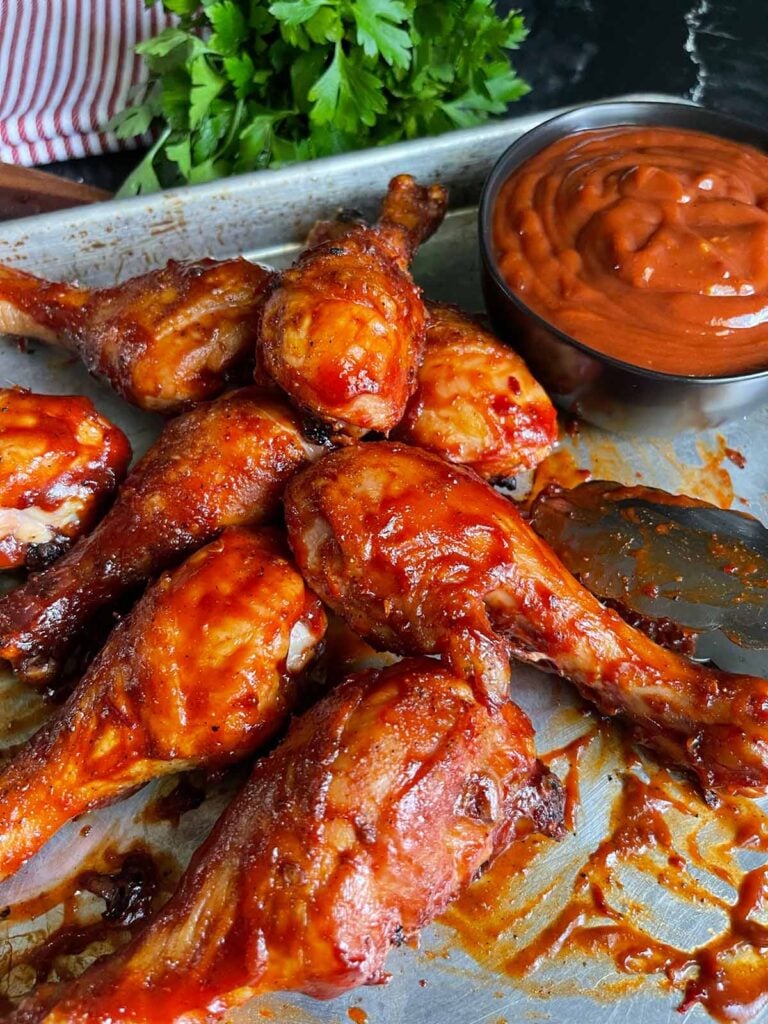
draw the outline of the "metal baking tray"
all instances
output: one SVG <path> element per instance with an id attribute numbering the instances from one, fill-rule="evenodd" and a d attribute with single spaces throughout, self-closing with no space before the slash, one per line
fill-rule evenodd
<path id="1" fill-rule="evenodd" d="M 504 972 L 503 962 L 551 921 L 610 826 L 609 819 L 631 758 L 625 745 L 581 707 L 570 686 L 529 668 L 514 667 L 513 696 L 534 719 L 540 752 L 561 748 L 588 730 L 593 737 L 580 756 L 578 803 L 573 831 L 559 844 L 545 842 L 526 869 L 495 889 L 477 889 L 485 900 L 492 893 L 491 911 L 464 897 L 461 939 L 455 914 L 425 930 L 420 948 L 393 949 L 388 964 L 392 976 L 388 986 L 361 990 L 329 1003 L 284 996 L 265 997 L 236 1012 L 232 1020 L 252 1023 L 266 1019 L 305 1024 L 352 1021 L 374 1024 L 508 1024 L 525 1021 L 655 1024 L 710 1019 L 699 1004 L 679 1014 L 681 995 L 660 976 L 618 971 L 610 958 L 560 950 L 523 978 Z M 475 309 L 481 307 L 475 206 L 483 179 L 502 150 L 517 136 L 549 115 L 537 114 L 498 122 L 486 127 L 137 199 L 122 200 L 0 225 L 0 260 L 48 277 L 76 278 L 91 284 L 110 283 L 175 259 L 243 255 L 279 266 L 291 261 L 312 222 L 346 207 L 371 215 L 392 174 L 406 172 L 450 186 L 452 208 L 444 226 L 419 254 L 413 271 L 428 295 Z M 569 459 L 603 476 L 733 502 L 764 520 L 768 511 L 768 413 L 761 412 L 716 434 L 685 434 L 673 439 L 616 439 L 587 426 L 563 443 Z M 71 824 L 16 876 L 0 885 L 0 908 L 17 905 L 56 887 L 104 849 L 125 850 L 140 840 L 184 863 L 226 801 L 226 792 L 215 791 L 209 801 L 182 816 L 178 825 L 142 819 L 142 810 L 167 781 Z M 686 947 L 705 942 L 723 924 L 722 901 L 734 893 L 722 879 L 698 870 L 699 894 L 695 905 L 662 883 L 658 872 L 629 865 L 624 878 L 624 912 L 663 940 Z M 159 430 L 160 420 L 124 405 L 64 354 L 34 343 L 25 350 L 4 339 L 0 343 L 0 380 L 45 392 L 83 392 L 127 431 L 139 455 Z M 24 992 L 30 983 L 22 954 L 72 911 L 42 901 L 29 916 L 0 921 L 0 996 Z M 43 704 L 8 676 L 0 679 L 0 747 L 8 747 L 40 722 Z M 718 813 L 688 793 L 698 826 L 718 832 Z M 668 818 L 676 840 L 685 845 L 687 821 L 670 807 Z M 737 449 L 747 461 L 742 469 L 724 459 L 726 449 Z M 655 771 L 650 761 L 632 769 L 646 775 Z M 567 758 L 553 762 L 562 775 L 568 769 Z M 768 1009 L 753 1019 L 768 1021 Z M 762 856 L 751 852 L 750 867 Z M 671 99 L 645 94 L 638 99 Z"/>

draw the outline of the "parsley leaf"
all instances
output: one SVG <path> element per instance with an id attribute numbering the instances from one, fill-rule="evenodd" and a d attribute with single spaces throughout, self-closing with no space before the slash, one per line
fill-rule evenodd
<path id="1" fill-rule="evenodd" d="M 411 39 L 408 32 L 398 26 L 407 20 L 407 11 L 405 5 L 397 0 L 356 0 L 352 5 L 352 12 L 356 22 L 357 39 L 367 57 L 375 58 L 380 55 L 388 64 L 405 69 L 409 66 L 410 60 Z"/>
<path id="2" fill-rule="evenodd" d="M 133 108 L 128 108 L 117 115 L 110 121 L 109 128 L 114 131 L 119 138 L 133 138 L 144 134 L 151 126 L 155 113 L 153 107 L 148 104 L 143 104 Z"/>
<path id="3" fill-rule="evenodd" d="M 248 28 L 245 16 L 234 0 L 219 0 L 206 9 L 206 15 L 215 31 L 208 42 L 209 46 L 214 52 L 229 56 L 237 54 L 239 46 L 247 39 Z"/>
<path id="4" fill-rule="evenodd" d="M 165 149 L 165 153 L 168 159 L 176 163 L 182 176 L 186 179 L 190 176 L 192 168 L 192 159 L 190 141 L 189 135 L 175 143 L 167 145 Z"/>
<path id="5" fill-rule="evenodd" d="M 308 98 L 313 104 L 310 115 L 311 119 L 317 124 L 332 123 L 338 109 L 342 83 L 342 63 L 343 55 L 341 49 L 337 44 L 333 60 L 328 68 L 315 83 L 308 92 Z"/>
<path id="6" fill-rule="evenodd" d="M 192 61 L 190 70 L 191 78 L 191 85 L 189 111 L 189 120 L 190 128 L 196 128 L 208 112 L 212 101 L 219 94 L 226 84 L 226 80 L 215 72 L 204 55 L 200 55 Z"/>
<path id="7" fill-rule="evenodd" d="M 226 57 L 223 62 L 224 69 L 228 78 L 233 85 L 236 97 L 243 98 L 249 93 L 256 79 L 256 68 L 251 57 L 247 52 L 241 55 Z"/>
<path id="8" fill-rule="evenodd" d="M 136 52 L 144 56 L 165 56 L 177 47 L 188 43 L 189 37 L 187 33 L 177 28 L 167 28 L 156 36 L 136 45 Z"/>
<path id="9" fill-rule="evenodd" d="M 290 27 L 301 25 L 309 20 L 323 7 L 327 4 L 329 0 L 283 0 L 283 2 L 273 2 L 269 8 L 269 13 L 284 25 Z"/>
<path id="10" fill-rule="evenodd" d="M 370 126 L 376 123 L 376 116 L 386 110 L 386 101 L 382 93 L 382 83 L 375 75 L 346 57 L 341 43 L 336 43 L 333 61 L 309 92 L 308 97 L 314 104 L 310 112 L 310 121 L 317 125 L 332 124 L 342 132 L 354 132 L 360 123 Z"/>
<path id="11" fill-rule="evenodd" d="M 168 126 L 175 130 L 181 131 L 189 129 L 191 82 L 188 73 L 184 67 L 174 69 L 166 74 L 160 81 L 159 109 Z"/>
<path id="12" fill-rule="evenodd" d="M 144 158 L 125 180 L 117 193 L 117 197 L 125 197 L 158 191 L 162 186 L 153 165 L 154 158 L 165 144 L 170 134 L 170 130 L 168 127 L 160 136 Z"/>
<path id="13" fill-rule="evenodd" d="M 181 15 L 192 15 L 199 5 L 198 0 L 164 0 L 164 6 L 169 12 Z"/>

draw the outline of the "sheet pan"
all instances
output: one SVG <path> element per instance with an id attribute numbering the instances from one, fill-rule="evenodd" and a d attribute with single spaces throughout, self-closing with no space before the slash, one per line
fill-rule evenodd
<path id="1" fill-rule="evenodd" d="M 46 276 L 105 284 L 162 264 L 168 259 L 241 254 L 280 266 L 290 261 L 311 224 L 345 206 L 371 215 L 390 177 L 399 171 L 445 182 L 451 189 L 451 211 L 443 228 L 418 256 L 414 273 L 430 297 L 457 302 L 472 310 L 481 306 L 474 206 L 483 179 L 498 155 L 514 138 L 547 115 L 540 114 L 498 122 L 487 127 L 149 197 L 121 201 L 0 225 L 0 260 Z M 548 844 L 514 888 L 514 899 L 528 911 L 504 933 L 468 951 L 452 927 L 440 922 L 426 931 L 420 949 L 405 947 L 391 953 L 391 983 L 324 1004 L 301 998 L 272 997 L 258 1001 L 234 1015 L 239 1022 L 274 1020 L 306 1024 L 369 1020 L 371 1024 L 497 1024 L 522 1021 L 551 1021 L 565 1024 L 656 1024 L 709 1019 L 700 1006 L 678 1014 L 680 995 L 655 979 L 619 974 L 608 960 L 554 956 L 524 979 L 509 978 L 494 961 L 512 931 L 532 934 L 556 914 L 582 864 L 603 838 L 627 758 L 623 747 L 601 732 L 583 760 L 580 777 L 581 799 L 574 832 L 560 844 Z M 600 475 L 713 497 L 732 491 L 734 504 L 764 519 L 768 511 L 768 455 L 764 441 L 768 419 L 762 412 L 721 432 L 662 439 L 618 440 L 588 428 L 564 443 L 578 462 Z M 179 825 L 143 822 L 140 812 L 158 788 L 152 785 L 121 804 L 88 816 L 89 832 L 84 836 L 83 818 L 68 827 L 16 877 L 0 885 L 0 907 L 16 904 L 50 887 L 94 854 L 106 842 L 123 849 L 140 839 L 184 862 L 227 799 L 227 790 L 216 790 L 203 806 L 184 815 Z M 0 339 L 0 382 L 21 384 L 42 392 L 83 392 L 128 432 L 139 455 L 159 430 L 160 421 L 123 404 L 64 355 L 33 343 L 26 352 Z M 705 941 L 722 923 L 715 897 L 729 898 L 728 889 L 713 876 L 701 880 L 714 899 L 698 907 L 674 898 L 653 876 L 627 878 L 627 896 L 652 918 L 659 935 L 671 942 Z M 522 666 L 514 670 L 514 697 L 535 720 L 540 751 L 562 747 L 590 724 L 568 685 Z M 64 910 L 55 907 L 38 918 L 0 923 L 0 978 L 0 994 L 23 992 L 30 982 L 20 954 L 60 921 Z M 0 745 L 8 746 L 40 721 L 41 703 L 6 676 L 0 680 Z M 747 461 L 744 470 L 715 457 L 727 447 L 741 451 Z"/>

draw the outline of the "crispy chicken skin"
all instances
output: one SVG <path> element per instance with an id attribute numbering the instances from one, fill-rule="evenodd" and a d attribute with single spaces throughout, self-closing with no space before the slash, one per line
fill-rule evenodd
<path id="1" fill-rule="evenodd" d="M 384 962 L 390 947 L 428 924 L 469 883 L 481 867 L 519 835 L 537 829 L 559 835 L 563 806 L 561 786 L 535 758 L 531 725 L 524 714 L 510 702 L 494 717 L 475 699 L 471 689 L 436 662 L 420 659 L 351 676 L 293 724 L 281 746 L 256 764 L 250 780 L 197 853 L 170 902 L 126 950 L 91 969 L 53 1004 L 34 1000 L 14 1018 L 30 1022 L 165 1024 L 216 1019 L 255 994 L 280 990 L 329 999 L 357 986 L 385 982 Z"/>
<path id="2" fill-rule="evenodd" d="M 606 715 L 624 715 L 637 738 L 676 765 L 694 772 L 705 789 L 753 793 L 768 790 L 768 681 L 711 670 L 661 648 L 602 605 L 572 577 L 548 547 L 523 520 L 514 506 L 465 468 L 452 466 L 428 452 L 380 441 L 334 452 L 293 479 L 285 494 L 290 543 L 307 582 L 353 629 L 385 648 L 406 653 L 442 653 L 453 667 L 498 705 L 506 695 L 505 653 L 551 668 L 567 678 Z"/>
<path id="3" fill-rule="evenodd" d="M 108 802 L 160 775 L 194 767 L 219 768 L 242 758 L 268 740 L 285 724 L 298 693 L 297 678 L 322 640 L 326 620 L 319 600 L 308 590 L 276 533 L 256 530 L 232 528 L 191 556 L 176 571 L 162 575 L 115 630 L 66 703 L 16 754 L 0 775 L 0 880 L 13 873 L 67 821 L 89 809 Z"/>
<path id="4" fill-rule="evenodd" d="M 304 440 L 292 411 L 278 398 L 253 387 L 233 392 L 169 422 L 155 443 L 130 473 L 111 509 L 91 534 L 79 541 L 67 555 L 0 600 L 0 653 L 27 682 L 47 683 L 55 677 L 72 644 L 94 613 L 216 535 L 224 526 L 264 523 L 277 513 L 284 484 L 295 469 L 318 451 Z"/>
<path id="5" fill-rule="evenodd" d="M 435 231 L 443 219 L 447 198 L 442 186 L 419 187 L 411 176 L 403 175 L 392 179 L 378 224 L 370 228 L 358 222 L 344 227 L 306 248 L 292 268 L 283 273 L 262 308 L 258 365 L 304 410 L 342 434 L 356 436 L 371 430 L 389 432 L 401 418 L 416 383 L 416 372 L 423 353 L 425 317 L 420 291 L 407 270 L 415 248 Z"/>
<path id="6" fill-rule="evenodd" d="M 170 262 L 164 267 L 110 288 L 90 290 L 63 283 L 48 282 L 12 268 L 0 266 L 0 333 L 29 336 L 64 347 L 78 355 L 91 373 L 106 380 L 128 402 L 148 410 L 171 414 L 223 392 L 228 382 L 252 360 L 257 328 L 257 312 L 273 273 L 265 268 L 242 259 L 220 261 L 205 259 L 194 263 Z"/>
<path id="7" fill-rule="evenodd" d="M 504 479 L 533 468 L 548 455 L 557 439 L 558 427 L 555 409 L 541 386 L 536 382 L 520 356 L 493 336 L 477 319 L 452 306 L 427 302 L 427 327 L 425 355 L 418 374 L 418 386 L 393 437 L 437 453 L 452 462 L 468 465 L 487 479 Z"/>
<path id="8" fill-rule="evenodd" d="M 489 515 L 488 500 L 508 503 L 475 477 L 427 452 L 401 444 L 379 442 L 356 445 L 324 457 L 311 470 L 299 473 L 286 489 L 284 504 L 290 544 L 305 577 L 325 602 L 348 622 L 353 631 L 384 649 L 403 654 L 442 653 L 457 674 L 472 681 L 487 700 L 502 705 L 508 698 L 510 674 L 508 645 L 489 623 L 484 597 L 504 577 L 509 545 L 505 533 Z"/>
<path id="9" fill-rule="evenodd" d="M 75 539 L 89 529 L 125 474 L 131 457 L 131 446 L 122 431 L 100 415 L 88 399 L 80 396 L 39 395 L 18 388 L 0 389 L 0 570 L 23 567 L 39 568 L 65 551 Z"/>

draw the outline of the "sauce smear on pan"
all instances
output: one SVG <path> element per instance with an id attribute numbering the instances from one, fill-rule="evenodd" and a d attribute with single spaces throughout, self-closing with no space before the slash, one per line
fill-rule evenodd
<path id="1" fill-rule="evenodd" d="M 606 833 L 583 859 L 566 858 L 566 867 L 534 877 L 543 860 L 558 853 L 552 841 L 535 836 L 514 844 L 440 919 L 477 961 L 521 983 L 550 994 L 559 985 L 552 971 L 574 960 L 574 968 L 559 976 L 585 979 L 584 992 L 599 998 L 622 996 L 646 975 L 655 975 L 677 993 L 681 1011 L 700 1002 L 717 1021 L 749 1022 L 768 1002 L 768 867 L 754 865 L 754 853 L 768 853 L 768 815 L 748 798 L 726 797 L 710 808 L 688 783 L 642 759 L 635 760 L 628 744 L 614 754 L 614 764 L 598 761 L 599 771 L 613 773 L 616 790 Z M 566 747 L 551 753 L 569 794 L 569 827 L 583 828 L 588 813 L 578 814 L 579 776 L 590 747 L 605 742 L 607 727 L 599 723 Z M 632 879 L 640 874 L 658 889 L 660 904 L 680 908 L 665 912 L 666 922 L 656 918 L 644 899 L 637 903 Z M 608 961 L 627 986 L 601 982 L 600 991 L 591 988 L 585 968 Z M 695 936 L 684 932 L 673 937 L 675 916 L 688 921 L 687 914 L 704 915 L 716 926 Z"/>

